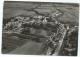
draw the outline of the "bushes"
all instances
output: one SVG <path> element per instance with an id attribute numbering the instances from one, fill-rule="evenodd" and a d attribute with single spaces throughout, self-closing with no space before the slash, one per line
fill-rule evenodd
<path id="1" fill-rule="evenodd" d="M 23 30 L 22 28 L 21 34 L 30 34 L 30 28 L 24 28 Z"/>

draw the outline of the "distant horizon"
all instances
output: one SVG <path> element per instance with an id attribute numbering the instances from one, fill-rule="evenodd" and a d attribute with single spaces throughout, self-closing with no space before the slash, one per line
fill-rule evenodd
<path id="1" fill-rule="evenodd" d="M 36 1 L 4 1 L 5 2 L 3 3 L 8 2 L 12 3 L 10 2 L 15 3 L 49 3 L 60 4 L 68 5 L 79 6 L 79 3 L 74 3 L 62 2 L 48 2 Z M 58 6 L 59 6 L 59 5 L 58 4 Z"/>

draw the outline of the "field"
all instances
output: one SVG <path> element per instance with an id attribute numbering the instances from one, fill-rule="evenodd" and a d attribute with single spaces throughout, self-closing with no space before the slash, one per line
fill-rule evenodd
<path id="1" fill-rule="evenodd" d="M 78 13 L 79 12 L 79 9 L 77 4 L 67 4 L 67 3 L 64 4 L 61 3 L 61 4 L 56 4 L 56 3 L 45 3 L 43 2 L 43 3 L 39 3 L 39 2 L 37 3 L 35 2 L 34 4 L 33 2 L 30 3 L 30 2 L 4 2 L 4 19 L 10 18 L 10 17 L 17 16 L 17 15 L 24 15 L 24 16 L 27 16 L 27 15 L 36 15 L 37 13 L 36 12 L 32 10 L 32 11 L 27 11 L 33 9 L 40 13 L 40 14 L 45 14 L 48 13 L 48 14 L 53 14 L 53 12 L 57 11 L 57 8 L 59 8 L 62 12 L 64 12 L 64 15 L 63 16 L 60 16 L 59 20 L 66 23 L 73 22 L 76 23 L 78 25 L 78 21 L 79 21 L 78 19 L 80 18 L 78 16 L 79 14 Z M 62 5 L 61 4 L 62 4 Z"/>

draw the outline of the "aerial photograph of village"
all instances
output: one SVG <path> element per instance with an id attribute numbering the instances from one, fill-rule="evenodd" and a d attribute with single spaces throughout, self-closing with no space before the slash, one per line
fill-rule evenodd
<path id="1" fill-rule="evenodd" d="M 64 3 L 48 2 L 37 2 L 21 1 L 6 1 L 4 2 L 3 15 L 3 22 L 2 39 L 2 54 L 14 54 L 31 55 L 43 55 L 60 56 L 77 56 L 78 46 L 78 36 L 79 20 L 79 4 L 75 3 Z"/>

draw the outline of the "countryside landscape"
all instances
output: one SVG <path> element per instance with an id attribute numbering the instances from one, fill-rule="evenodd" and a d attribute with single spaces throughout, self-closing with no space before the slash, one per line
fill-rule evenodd
<path id="1" fill-rule="evenodd" d="M 79 19 L 79 5 L 75 3 L 62 3 L 46 2 L 34 2 L 18 1 L 6 1 L 4 2 L 3 19 L 3 24 L 2 41 L 2 53 L 5 54 L 16 54 L 33 55 L 45 55 L 62 56 L 77 56 L 78 44 L 78 35 Z"/>

